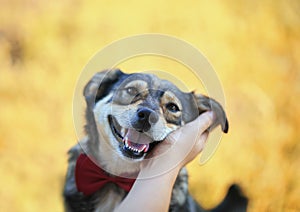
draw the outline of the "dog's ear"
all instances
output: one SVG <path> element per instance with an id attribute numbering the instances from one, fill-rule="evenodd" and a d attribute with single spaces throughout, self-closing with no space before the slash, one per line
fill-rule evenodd
<path id="1" fill-rule="evenodd" d="M 84 89 L 83 94 L 86 100 L 88 105 L 93 105 L 107 94 L 114 83 L 115 83 L 119 80 L 121 76 L 126 75 L 119 69 L 114 69 L 112 70 L 105 70 L 101 72 L 96 73 L 87 84 Z"/>
<path id="2" fill-rule="evenodd" d="M 216 127 L 216 126 L 220 124 L 223 132 L 227 134 L 229 126 L 227 118 L 222 106 L 215 100 L 206 96 L 199 94 L 195 94 L 193 93 L 199 111 L 199 115 L 206 111 L 213 111 L 215 115 L 215 120 L 211 127 L 209 128 L 212 129 Z"/>

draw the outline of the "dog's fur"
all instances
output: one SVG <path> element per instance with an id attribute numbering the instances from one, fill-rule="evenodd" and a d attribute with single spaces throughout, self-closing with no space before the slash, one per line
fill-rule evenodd
<path id="1" fill-rule="evenodd" d="M 111 174 L 132 177 L 137 176 L 141 163 L 151 152 L 158 142 L 162 142 L 168 134 L 196 118 L 205 111 L 213 110 L 216 116 L 215 120 L 210 130 L 220 124 L 224 132 L 228 132 L 228 122 L 224 111 L 220 104 L 214 100 L 203 95 L 192 93 L 185 93 L 179 90 L 175 85 L 168 81 L 159 79 L 155 75 L 138 73 L 132 74 L 126 74 L 117 69 L 99 72 L 89 81 L 84 90 L 84 95 L 87 103 L 86 116 L 87 123 L 85 127 L 87 136 L 69 151 L 69 165 L 64 189 L 65 211 L 112 211 L 123 200 L 127 193 L 116 185 L 111 183 L 106 185 L 94 194 L 87 196 L 77 190 L 74 173 L 77 158 L 80 154 L 84 153 L 94 158 L 98 165 Z M 180 172 L 173 188 L 170 211 L 205 211 L 193 199 L 188 193 L 187 173 L 184 167 Z M 246 211 L 247 200 L 239 190 L 238 186 L 234 185 L 230 189 L 222 204 L 212 211 Z M 127 145 L 123 142 L 125 138 L 130 140 Z M 137 135 L 139 140 L 135 141 Z"/>

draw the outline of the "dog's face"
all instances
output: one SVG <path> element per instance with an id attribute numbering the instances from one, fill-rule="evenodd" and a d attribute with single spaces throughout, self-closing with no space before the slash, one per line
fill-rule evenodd
<path id="1" fill-rule="evenodd" d="M 193 120 L 203 112 L 209 110 L 214 110 L 217 117 L 213 127 L 220 123 L 224 132 L 228 131 L 228 123 L 224 112 L 221 106 L 215 101 L 205 96 L 181 92 L 175 85 L 168 81 L 159 79 L 156 75 L 139 73 L 133 74 L 126 74 L 117 69 L 96 74 L 87 85 L 84 91 L 88 106 L 87 113 L 94 115 L 88 121 L 88 125 L 95 125 L 97 133 L 103 137 L 110 147 L 117 152 L 120 157 L 130 160 L 140 161 L 151 151 L 156 144 L 163 141 L 167 135 L 181 126 Z"/>

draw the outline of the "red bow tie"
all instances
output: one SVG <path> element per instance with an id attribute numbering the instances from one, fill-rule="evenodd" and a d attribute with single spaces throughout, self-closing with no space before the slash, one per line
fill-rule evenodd
<path id="1" fill-rule="evenodd" d="M 132 179 L 115 176 L 110 176 L 103 170 L 98 166 L 85 154 L 82 154 L 78 157 L 75 170 L 75 178 L 78 191 L 82 192 L 86 195 L 90 195 L 94 193 L 100 189 L 106 184 L 111 182 L 116 184 L 123 189 L 128 192 L 129 192 L 135 181 L 135 179 Z"/>

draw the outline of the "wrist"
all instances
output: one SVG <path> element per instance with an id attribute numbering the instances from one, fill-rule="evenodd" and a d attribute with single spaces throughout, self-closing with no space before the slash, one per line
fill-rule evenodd
<path id="1" fill-rule="evenodd" d="M 168 171 L 157 174 L 154 174 L 150 171 L 152 170 L 147 169 L 147 167 L 144 167 L 139 173 L 137 179 L 142 180 L 155 180 L 155 179 L 168 181 L 169 182 L 175 182 L 177 176 L 181 168 L 178 166 L 172 169 L 168 170 Z"/>
<path id="2" fill-rule="evenodd" d="M 154 176 L 150 176 L 148 171 L 146 169 L 142 169 L 139 174 L 138 177 L 129 193 L 119 206 L 117 207 L 115 211 L 141 211 L 139 210 L 136 209 L 143 207 L 145 212 L 160 211 L 168 211 L 170 203 L 170 198 L 172 193 L 172 189 L 176 180 L 179 170 L 178 168 L 174 168 L 167 172 Z M 151 197 L 151 201 L 148 201 L 147 197 Z M 136 198 L 140 198 L 138 202 L 136 202 Z M 146 197 L 141 199 L 140 196 Z"/>

